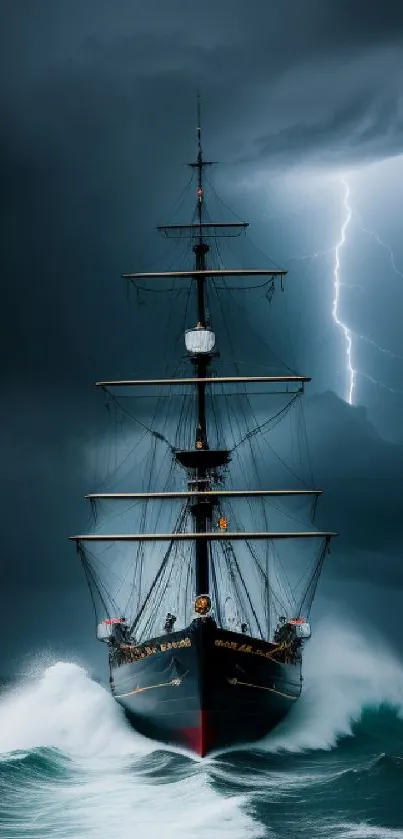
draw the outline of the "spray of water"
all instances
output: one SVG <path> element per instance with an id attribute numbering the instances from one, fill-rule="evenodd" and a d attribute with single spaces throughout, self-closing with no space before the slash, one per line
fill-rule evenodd
<path id="1" fill-rule="evenodd" d="M 386 704 L 395 707 L 403 719 L 403 666 L 390 651 L 383 640 L 375 636 L 373 630 L 359 631 L 343 619 L 338 622 L 330 619 L 322 622 L 317 628 L 315 636 L 306 649 L 304 675 L 304 690 L 300 700 L 289 717 L 263 744 L 268 751 L 285 750 L 295 752 L 313 749 L 331 749 L 341 737 L 351 735 L 353 724 L 359 720 L 364 710 L 370 708 L 374 709 Z"/>
<path id="2" fill-rule="evenodd" d="M 45 836 L 65 837 L 127 839 L 127 835 L 152 839 L 197 839 L 207 833 L 217 839 L 255 839 L 266 835 L 264 829 L 248 812 L 248 794 L 224 796 L 213 790 L 208 762 L 191 758 L 178 750 L 170 750 L 137 734 L 129 728 L 116 704 L 106 690 L 91 680 L 82 668 L 70 663 L 57 663 L 4 695 L 0 701 L 0 753 L 4 762 L 21 771 L 18 777 L 10 771 L 5 773 L 0 796 L 3 804 L 0 821 L 0 836 L 17 839 L 29 832 L 30 839 L 41 839 Z M 38 764 L 43 759 L 46 771 L 39 771 Z M 7 826 L 7 833 L 2 833 L 2 825 Z"/>
<path id="3" fill-rule="evenodd" d="M 332 749 L 339 738 L 353 734 L 352 727 L 364 710 L 388 702 L 403 716 L 403 668 L 381 641 L 348 627 L 344 621 L 323 623 L 305 652 L 305 692 L 287 721 L 258 747 L 270 755 L 270 773 L 235 776 L 229 755 L 203 761 L 148 740 L 131 731 L 108 692 L 92 681 L 82 668 L 68 663 L 57 663 L 21 683 L 0 698 L 0 838 L 18 839 L 27 834 L 33 839 L 49 836 L 65 837 L 127 839 L 127 834 L 151 839 L 197 839 L 207 833 L 217 839 L 257 839 L 275 835 L 254 816 L 253 802 L 261 786 L 277 799 L 301 787 L 323 783 L 323 776 L 313 767 L 287 773 L 273 762 L 276 752 L 296 753 Z M 339 837 L 372 836 L 365 825 L 338 824 Z M 348 770 L 339 765 L 333 769 L 338 775 Z M 230 783 L 217 786 L 217 781 L 227 776 Z M 392 830 L 387 839 L 396 839 Z M 232 794 L 223 793 L 232 786 Z"/>

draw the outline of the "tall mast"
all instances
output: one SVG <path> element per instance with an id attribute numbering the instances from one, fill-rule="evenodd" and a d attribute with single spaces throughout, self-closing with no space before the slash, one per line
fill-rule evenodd
<path id="1" fill-rule="evenodd" d="M 248 223 L 241 221 L 225 223 L 205 220 L 203 175 L 205 168 L 213 163 L 203 158 L 201 118 L 201 98 L 199 93 L 197 99 L 197 156 L 195 161 L 188 165 L 197 172 L 197 200 L 195 216 L 191 224 L 171 224 L 159 226 L 158 230 L 166 236 L 180 237 L 184 236 L 192 239 L 195 258 L 194 270 L 145 273 L 128 273 L 122 274 L 128 281 L 178 278 L 193 280 L 196 286 L 196 327 L 185 331 L 186 348 L 194 367 L 194 376 L 188 379 L 176 380 L 149 380 L 148 384 L 166 383 L 175 384 L 179 381 L 193 385 L 196 391 L 196 422 L 194 448 L 185 450 L 175 450 L 176 461 L 188 471 L 188 486 L 195 539 L 195 583 L 196 595 L 209 593 L 209 560 L 213 513 L 219 502 L 215 496 L 212 476 L 229 463 L 231 458 L 229 449 L 210 448 L 206 417 L 206 387 L 219 382 L 230 382 L 230 377 L 212 377 L 209 371 L 214 353 L 215 338 L 206 309 L 206 282 L 211 277 L 242 276 L 264 276 L 281 277 L 287 272 L 280 269 L 230 269 L 207 267 L 207 258 L 210 248 L 206 240 L 212 237 L 240 235 L 248 227 Z M 97 382 L 101 387 L 135 385 L 142 382 L 120 380 L 112 382 Z M 231 381 L 253 381 L 254 377 L 233 377 Z M 265 377 L 267 381 L 274 381 L 274 377 Z M 283 381 L 292 379 L 282 377 Z"/>
<path id="2" fill-rule="evenodd" d="M 197 196 L 197 211 L 199 227 L 198 242 L 192 247 L 195 254 L 195 267 L 197 271 L 206 271 L 206 256 L 209 250 L 208 244 L 204 241 L 202 224 L 203 218 L 203 171 L 204 165 L 201 138 L 201 98 L 198 92 L 197 101 L 197 139 L 198 149 L 196 166 L 198 175 Z M 196 555 L 196 595 L 207 593 L 209 589 L 209 544 L 207 540 L 198 540 L 195 547 Z M 205 393 L 206 386 L 205 382 L 199 382 L 197 386 L 197 424 L 195 446 L 200 449 L 208 448 L 206 420 Z M 194 528 L 196 532 L 205 532 L 211 529 L 212 504 L 210 499 L 199 500 L 191 507 L 194 519 Z M 202 274 L 197 279 L 197 315 L 198 325 L 202 328 L 206 327 L 205 294 L 205 278 Z M 210 360 L 209 355 L 198 353 L 194 359 L 196 378 L 205 380 Z M 197 470 L 197 482 L 198 488 L 208 490 L 209 486 L 206 476 L 206 468 L 201 465 Z"/>
<path id="3" fill-rule="evenodd" d="M 203 184 L 202 180 L 203 174 L 203 158 L 201 140 L 201 104 L 200 93 L 198 93 L 197 98 L 197 135 L 198 153 L 197 158 L 198 180 L 198 214 L 200 231 L 199 229 L 199 244 L 202 244 L 202 215 L 203 193 Z"/>

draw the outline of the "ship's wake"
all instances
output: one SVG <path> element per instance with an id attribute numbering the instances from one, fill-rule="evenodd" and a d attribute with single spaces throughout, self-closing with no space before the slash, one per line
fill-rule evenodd
<path id="1" fill-rule="evenodd" d="M 126 839 L 127 835 L 156 839 L 196 839 L 207 833 L 215 839 L 252 839 L 260 837 L 300 836 L 298 799 L 306 800 L 306 789 L 309 785 L 311 808 L 323 801 L 324 784 L 330 792 L 337 777 L 337 790 L 345 786 L 344 805 L 347 816 L 350 791 L 359 778 L 393 785 L 395 778 L 401 784 L 403 760 L 389 753 L 386 741 L 403 744 L 403 668 L 381 642 L 329 624 L 324 626 L 307 650 L 305 671 L 306 691 L 287 721 L 257 747 L 204 760 L 148 740 L 132 731 L 107 691 L 91 679 L 81 667 L 71 663 L 59 663 L 43 668 L 0 697 L 0 836 L 9 839 L 56 837 Z M 364 825 L 364 814 L 354 812 L 357 799 L 353 794 L 349 821 L 321 821 L 325 836 L 379 835 L 362 831 L 354 834 L 355 825 Z M 289 816 L 296 807 L 296 825 L 276 819 L 276 808 L 286 804 Z M 321 828 L 317 816 L 313 814 L 308 835 L 319 837 Z M 391 828 L 390 837 L 401 836 Z M 364 737 L 371 737 L 370 748 Z"/>

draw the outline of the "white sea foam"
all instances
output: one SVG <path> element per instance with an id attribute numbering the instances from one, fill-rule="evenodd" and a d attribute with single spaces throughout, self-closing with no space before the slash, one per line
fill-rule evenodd
<path id="1" fill-rule="evenodd" d="M 43 666 L 0 698 L 0 753 L 29 766 L 32 749 L 50 747 L 58 751 L 49 754 L 50 768 L 45 774 L 37 763 L 31 774 L 21 766 L 21 777 L 6 772 L 1 798 L 7 833 L 0 833 L 8 839 L 20 839 L 29 832 L 31 839 L 50 837 L 82 839 L 104 836 L 110 839 L 127 839 L 127 835 L 152 839 L 197 839 L 207 833 L 215 839 L 256 839 L 273 835 L 248 812 L 249 805 L 263 786 L 270 797 L 275 787 L 284 794 L 324 781 L 313 767 L 295 772 L 271 771 L 264 777 L 260 774 L 238 779 L 236 786 L 243 794 L 225 796 L 214 784 L 228 772 L 233 775 L 227 760 L 201 760 L 143 738 L 128 727 L 119 709 L 107 691 L 90 679 L 83 668 L 73 664 L 60 662 L 51 666 Z M 273 752 L 283 749 L 291 752 L 332 748 L 339 736 L 350 734 L 354 720 L 358 720 L 364 708 L 388 702 L 403 711 L 403 667 L 381 641 L 347 626 L 328 622 L 321 625 L 306 651 L 305 664 L 305 692 L 288 720 L 261 745 L 266 751 Z M 327 834 L 345 839 L 356 837 L 401 839 L 399 832 L 375 833 L 370 825 L 347 823 Z M 336 774 L 346 770 L 337 765 Z"/>
<path id="2" fill-rule="evenodd" d="M 403 828 L 389 828 L 363 822 L 358 823 L 342 823 L 332 825 L 330 829 L 327 825 L 325 834 L 327 839 L 332 839 L 403 839 Z"/>
<path id="3" fill-rule="evenodd" d="M 25 680 L 0 698 L 0 752 L 3 758 L 26 759 L 34 748 L 52 747 L 59 751 L 54 754 L 55 768 L 58 760 L 63 771 L 54 778 L 51 770 L 42 778 L 36 769 L 32 777 L 22 765 L 18 783 L 12 774 L 1 792 L 3 825 L 7 825 L 7 833 L 0 832 L 9 839 L 19 839 L 29 833 L 31 839 L 49 837 L 87 839 L 103 836 L 109 839 L 125 839 L 129 836 L 151 839 L 196 839 L 207 834 L 217 839 L 256 839 L 267 835 L 267 831 L 247 812 L 248 795 L 223 796 L 213 788 L 209 771 L 210 762 L 191 758 L 183 753 L 179 756 L 182 764 L 177 771 L 172 765 L 164 775 L 164 762 L 179 758 L 172 751 L 133 732 L 126 723 L 118 707 L 107 691 L 91 680 L 82 668 L 70 663 L 58 663 L 47 668 L 35 678 Z M 155 773 L 164 781 L 153 778 Z"/>
<path id="4" fill-rule="evenodd" d="M 138 751 L 153 751 L 154 744 L 132 731 L 125 723 L 122 713 L 107 691 L 91 679 L 83 668 L 71 663 L 58 662 L 20 683 L 0 698 L 0 752 L 7 752 L 38 747 L 54 747 L 73 757 L 89 758 L 127 754 Z"/>
<path id="5" fill-rule="evenodd" d="M 339 738 L 352 733 L 352 724 L 359 719 L 365 708 L 376 708 L 385 703 L 392 704 L 403 717 L 403 665 L 387 647 L 385 641 L 374 635 L 373 631 L 359 630 L 345 621 L 338 623 L 329 619 L 323 622 L 317 627 L 314 638 L 307 645 L 304 658 L 304 687 L 302 696 L 287 719 L 270 735 L 263 742 L 262 746 L 269 751 L 285 750 L 295 752 L 311 749 L 331 749 Z"/>

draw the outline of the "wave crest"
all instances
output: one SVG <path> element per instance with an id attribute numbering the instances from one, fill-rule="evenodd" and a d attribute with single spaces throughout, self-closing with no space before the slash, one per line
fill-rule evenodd
<path id="1" fill-rule="evenodd" d="M 360 720 L 365 709 L 376 709 L 383 705 L 391 706 L 403 720 L 403 665 L 380 638 L 371 630 L 359 629 L 343 621 L 342 625 L 332 620 L 324 620 L 318 626 L 315 636 L 306 648 L 304 660 L 304 687 L 302 695 L 289 716 L 261 745 L 265 750 L 276 751 L 281 750 L 295 752 L 319 749 L 332 749 L 341 738 L 354 735 L 354 725 Z"/>

